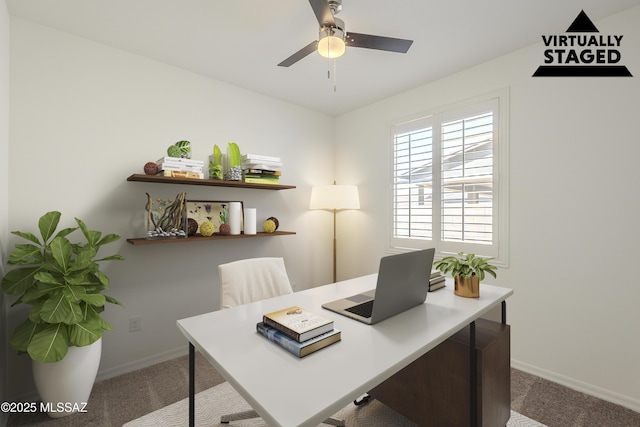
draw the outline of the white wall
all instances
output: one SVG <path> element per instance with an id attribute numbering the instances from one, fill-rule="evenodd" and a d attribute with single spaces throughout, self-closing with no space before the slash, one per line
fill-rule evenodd
<path id="1" fill-rule="evenodd" d="M 82 218 L 90 228 L 121 234 L 122 240 L 103 249 L 105 254 L 119 251 L 127 260 L 106 265 L 112 288 L 110 295 L 122 301 L 125 307 L 108 306 L 105 315 L 116 331 L 105 333 L 99 377 L 109 376 L 187 351 L 187 342 L 176 328 L 176 320 L 218 308 L 218 264 L 245 257 L 264 256 L 283 256 L 294 288 L 298 290 L 331 282 L 331 215 L 308 210 L 311 184 L 328 183 L 333 179 L 333 118 L 166 65 L 27 22 L 11 18 L 11 101 L 9 230 L 36 230 L 37 218 L 47 210 L 61 210 L 63 226 L 74 226 L 73 217 Z M 147 191 L 155 197 L 172 197 L 185 190 L 189 199 L 240 200 L 257 209 L 259 223 L 271 215 L 279 217 L 281 229 L 298 232 L 295 236 L 165 245 L 131 246 L 123 238 L 143 236 L 143 217 Z M 297 189 L 278 191 L 150 184 L 125 181 L 133 173 L 141 173 L 144 164 L 164 156 L 167 146 L 183 138 L 192 141 L 193 158 L 207 159 L 215 143 L 226 151 L 227 141 L 237 142 L 243 152 L 281 156 L 284 163 L 282 183 L 296 185 Z M 15 398 L 32 392 L 28 358 L 10 352 L 10 396 Z M 142 332 L 129 333 L 129 317 L 142 316 Z M 10 330 L 23 320 L 21 310 L 12 310 L 9 316 Z M 11 246 L 19 241 L 12 236 Z"/>
<path id="2" fill-rule="evenodd" d="M 8 170 L 9 124 L 9 43 L 10 36 L 9 16 L 4 2 L 0 2 L 0 277 L 5 275 L 4 268 L 7 240 L 8 197 L 9 187 L 8 180 L 9 174 Z M 0 402 L 6 401 L 8 385 L 6 380 L 7 370 L 7 331 L 5 317 L 5 299 L 4 294 L 0 289 Z M 0 413 L 0 425 L 6 425 L 7 414 Z"/>
<path id="3" fill-rule="evenodd" d="M 623 34 L 622 57 L 635 78 L 531 78 L 532 73 L 543 62 L 543 45 L 539 44 L 339 117 L 336 124 L 337 178 L 344 183 L 357 184 L 360 188 L 362 209 L 340 217 L 341 254 L 349 259 L 340 260 L 342 278 L 352 277 L 376 271 L 378 258 L 388 249 L 386 230 L 389 222 L 387 205 L 388 185 L 388 145 L 386 124 L 393 120 L 505 87 L 510 87 L 510 260 L 510 267 L 499 271 L 497 284 L 514 288 L 516 293 L 508 302 L 508 319 L 512 326 L 512 354 L 514 366 L 640 411 L 640 342 L 637 338 L 639 288 L 634 278 L 637 246 L 640 240 L 637 160 L 640 156 L 638 111 L 640 106 L 640 6 L 596 23 L 601 34 Z"/>

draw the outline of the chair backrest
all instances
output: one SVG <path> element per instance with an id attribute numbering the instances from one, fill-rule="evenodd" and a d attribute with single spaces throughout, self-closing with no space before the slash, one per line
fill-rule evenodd
<path id="1" fill-rule="evenodd" d="M 293 292 L 285 267 L 283 258 L 273 257 L 263 257 L 236 261 L 219 265 L 220 293 L 220 308 L 227 308 L 281 295 L 288 294 Z"/>

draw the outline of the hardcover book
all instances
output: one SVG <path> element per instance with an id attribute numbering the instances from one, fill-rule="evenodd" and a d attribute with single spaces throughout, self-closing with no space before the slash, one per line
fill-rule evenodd
<path id="1" fill-rule="evenodd" d="M 277 329 L 298 342 L 302 342 L 333 330 L 333 321 L 305 310 L 297 306 L 293 306 L 285 309 L 263 315 L 263 322 L 270 327 Z"/>
<path id="2" fill-rule="evenodd" d="M 276 329 L 270 327 L 263 322 L 259 322 L 256 326 L 257 331 L 265 337 L 279 346 L 300 358 L 319 350 L 341 340 L 341 331 L 335 329 L 303 342 L 298 342 Z"/>

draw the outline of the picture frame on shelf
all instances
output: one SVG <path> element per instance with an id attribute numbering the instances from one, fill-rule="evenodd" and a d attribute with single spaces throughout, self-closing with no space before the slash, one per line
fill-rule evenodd
<path id="1" fill-rule="evenodd" d="M 208 222 L 212 222 L 214 229 L 213 234 L 230 234 L 220 232 L 220 228 L 226 215 L 227 224 L 231 221 L 229 207 L 232 202 L 240 203 L 240 212 L 239 216 L 240 226 L 240 230 L 244 229 L 243 225 L 244 221 L 243 214 L 244 210 L 242 201 L 228 201 L 206 200 L 186 200 L 185 205 L 186 214 L 185 219 L 187 223 L 185 227 L 187 231 L 188 236 L 211 236 L 207 233 L 202 233 L 200 228 L 203 223 Z"/>

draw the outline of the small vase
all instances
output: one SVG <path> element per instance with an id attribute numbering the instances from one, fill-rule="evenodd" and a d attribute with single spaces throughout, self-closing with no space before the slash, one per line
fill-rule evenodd
<path id="1" fill-rule="evenodd" d="M 480 284 L 477 276 L 475 275 L 468 278 L 464 278 L 459 275 L 454 278 L 455 289 L 454 290 L 455 295 L 463 297 L 472 298 L 479 298 L 479 286 Z"/>

